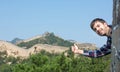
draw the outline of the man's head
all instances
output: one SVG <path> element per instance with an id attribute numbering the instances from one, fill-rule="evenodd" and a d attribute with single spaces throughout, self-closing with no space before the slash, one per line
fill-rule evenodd
<path id="1" fill-rule="evenodd" d="M 107 36 L 110 29 L 108 25 L 105 20 L 104 20 L 100 18 L 97 18 L 93 20 L 90 25 L 92 30 L 96 32 L 98 35 L 103 36 Z"/>

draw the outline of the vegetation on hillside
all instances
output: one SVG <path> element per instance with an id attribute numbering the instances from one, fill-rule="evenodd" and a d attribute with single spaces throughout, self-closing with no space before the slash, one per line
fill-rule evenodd
<path id="1" fill-rule="evenodd" d="M 73 43 L 67 40 L 65 40 L 59 37 L 54 35 L 54 33 L 47 33 L 45 36 L 32 40 L 28 42 L 22 42 L 17 45 L 21 47 L 25 47 L 29 48 L 36 44 L 47 44 L 60 46 L 71 47 L 69 46 L 73 45 Z"/>
<path id="2" fill-rule="evenodd" d="M 38 54 L 32 55 L 27 59 L 21 61 L 19 58 L 17 59 L 10 57 L 6 58 L 2 57 L 2 55 L 0 55 L 0 57 L 4 58 L 5 59 L 0 60 L 0 61 L 4 61 L 0 64 L 0 72 L 109 72 L 110 66 L 110 55 L 104 56 L 106 57 L 96 58 L 90 58 L 82 56 L 81 55 L 77 57 L 73 57 L 75 56 L 71 53 L 68 58 L 66 57 L 63 52 L 63 54 L 52 54 L 45 51 L 43 51 L 39 53 Z M 11 62 L 11 65 L 8 64 L 6 63 Z M 5 61 L 7 62 L 4 62 Z"/>
<path id="3" fill-rule="evenodd" d="M 47 52 L 44 50 L 42 50 L 42 51 L 36 54 L 32 55 L 28 58 L 26 59 L 22 59 L 19 57 L 15 58 L 11 56 L 9 57 L 7 57 L 6 52 L 0 52 L 0 72 L 110 72 L 110 61 L 111 63 L 110 55 L 106 55 L 106 56 L 98 58 L 92 58 L 86 57 L 81 55 L 75 56 L 74 55 L 71 51 L 72 50 L 67 51 L 68 55 L 66 57 L 65 53 L 59 54 L 55 53 L 51 53 Z M 40 44 L 46 44 L 62 46 L 71 47 L 69 46 L 73 45 L 73 43 L 69 41 L 63 39 L 59 37 L 54 35 L 54 33 L 49 33 L 43 37 L 29 41 L 30 42 L 23 42 L 19 44 L 18 45 L 18 46 L 25 47 L 29 48 L 36 44 L 42 43 Z"/>

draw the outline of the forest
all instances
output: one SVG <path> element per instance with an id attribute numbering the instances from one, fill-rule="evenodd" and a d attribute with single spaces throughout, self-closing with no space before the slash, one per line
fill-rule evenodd
<path id="1" fill-rule="evenodd" d="M 59 54 L 52 54 L 43 50 L 41 52 L 30 56 L 29 58 L 25 59 L 21 59 L 18 57 L 19 58 L 10 57 L 2 56 L 5 55 L 5 52 L 2 52 L 0 55 L 0 72 L 109 72 L 110 70 L 110 61 L 111 63 L 110 55 L 104 56 L 105 57 L 95 58 L 91 58 L 80 55 L 75 56 L 74 54 L 69 51 L 69 55 L 67 56 L 65 56 L 65 53 Z"/>

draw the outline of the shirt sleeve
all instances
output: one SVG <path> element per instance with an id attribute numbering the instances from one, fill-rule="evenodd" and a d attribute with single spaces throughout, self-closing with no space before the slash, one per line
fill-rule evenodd
<path id="1" fill-rule="evenodd" d="M 105 45 L 104 44 L 101 48 L 94 50 L 84 50 L 83 55 L 90 57 L 96 58 L 99 57 L 106 55 L 111 53 L 111 45 L 112 41 L 111 43 L 111 37 L 107 37 L 107 41 Z"/>

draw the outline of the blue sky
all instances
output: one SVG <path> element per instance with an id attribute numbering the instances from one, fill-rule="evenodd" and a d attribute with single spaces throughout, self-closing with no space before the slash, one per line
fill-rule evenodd
<path id="1" fill-rule="evenodd" d="M 71 0 L 0 0 L 0 40 L 5 40 L 10 41 L 15 38 L 17 37 L 23 39 L 27 39 L 34 36 L 43 34 L 44 32 L 49 31 L 47 32 L 52 32 L 56 35 L 57 35 L 66 40 L 73 39 L 71 40 L 75 40 L 81 43 L 93 43 L 97 45 L 97 46 L 101 46 L 106 43 L 106 37 L 101 37 L 99 36 L 91 30 L 89 25 L 91 21 L 95 18 L 102 18 L 106 20 L 108 24 L 112 24 L 112 20 L 113 0 Z"/>

